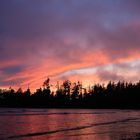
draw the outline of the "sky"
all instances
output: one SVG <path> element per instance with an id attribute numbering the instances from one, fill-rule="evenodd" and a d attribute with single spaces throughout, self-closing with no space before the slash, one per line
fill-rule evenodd
<path id="1" fill-rule="evenodd" d="M 10 86 L 16 89 L 17 87 L 27 88 L 28 84 L 32 90 L 41 87 L 44 80 L 49 76 L 51 80 L 50 82 L 55 85 L 56 82 L 65 80 L 80 81 L 86 86 L 97 83 L 106 83 L 109 81 L 130 81 L 135 82 L 140 80 L 140 0 L 0 0 L 0 88 L 9 88 Z"/>

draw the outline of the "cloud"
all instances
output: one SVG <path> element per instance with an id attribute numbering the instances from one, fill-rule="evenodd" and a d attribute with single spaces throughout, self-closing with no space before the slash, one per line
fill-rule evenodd
<path id="1" fill-rule="evenodd" d="M 96 74 L 98 78 L 98 82 L 99 81 L 107 82 L 111 80 L 116 82 L 117 81 L 128 81 L 135 82 L 139 81 L 139 76 L 138 78 L 140 65 L 140 60 L 137 61 L 126 62 L 120 63 L 116 63 L 108 65 L 103 65 L 105 66 L 99 67 L 97 69 Z"/>
<path id="2" fill-rule="evenodd" d="M 21 83 L 25 80 L 27 79 L 25 78 L 18 78 L 20 79 L 10 80 L 5 80 L 1 79 L 3 80 L 0 79 L 1 85 L 1 87 L 11 87 L 12 85 L 13 88 L 17 88 L 21 87 L 22 84 L 19 83 Z M 26 85 L 26 89 L 27 87 L 29 85 Z"/>
<path id="3" fill-rule="evenodd" d="M 102 71 L 98 72 L 99 79 L 102 81 L 111 81 L 109 80 L 114 81 L 121 81 L 125 79 L 123 76 L 124 75 L 119 75 L 118 73 L 106 71 Z"/>
<path id="4" fill-rule="evenodd" d="M 18 72 L 24 71 L 25 67 L 22 65 L 16 65 L 14 66 L 8 66 L 1 69 L 1 70 L 3 74 L 9 74 L 7 75 L 13 74 L 20 73 Z"/>
<path id="5" fill-rule="evenodd" d="M 95 78 L 97 81 L 102 80 L 107 81 L 105 80 L 133 79 L 137 79 L 135 75 L 131 73 L 135 78 L 129 77 L 130 73 L 124 76 L 123 70 L 129 69 L 123 63 L 133 61 L 133 63 L 140 58 L 140 42 L 139 38 L 140 34 L 140 22 L 139 1 L 137 0 L 132 1 L 128 0 L 120 0 L 116 1 L 108 0 L 94 0 L 96 1 L 88 0 L 72 0 L 68 2 L 64 0 L 44 0 L 40 1 L 34 0 L 1 0 L 0 4 L 0 72 L 2 72 L 1 83 L 7 85 L 9 85 L 3 81 L 16 81 L 15 86 L 19 84 L 26 85 L 28 83 L 32 83 L 32 88 L 36 87 L 42 83 L 46 76 L 56 77 L 55 78 L 66 73 L 65 78 L 76 79 L 82 79 L 86 81 L 86 77 L 90 78 Z M 87 75 L 86 69 L 95 68 L 104 66 L 108 67 L 110 64 L 122 72 L 116 73 L 112 70 L 107 70 L 102 69 L 98 72 Z M 74 73 L 78 69 L 85 69 L 86 76 L 82 73 L 82 75 L 79 70 Z M 115 64 L 123 64 L 119 66 Z M 15 80 L 20 79 L 22 80 Z"/>

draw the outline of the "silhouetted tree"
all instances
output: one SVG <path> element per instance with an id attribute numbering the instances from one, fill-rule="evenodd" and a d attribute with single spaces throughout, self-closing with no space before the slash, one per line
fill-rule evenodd
<path id="1" fill-rule="evenodd" d="M 29 88 L 25 91 L 24 91 L 20 88 L 16 91 L 10 87 L 8 90 L 0 89 L 0 106 L 13 107 L 58 107 L 69 108 L 71 107 L 76 108 L 80 107 L 85 108 L 140 108 L 140 81 L 136 83 L 120 81 L 116 83 L 110 81 L 106 86 L 98 84 L 93 85 L 95 86 L 90 86 L 87 88 L 82 87 L 82 83 L 78 81 L 71 85 L 71 81 L 67 80 L 63 82 L 64 83 L 60 86 L 59 87 L 59 82 L 57 82 L 57 87 L 56 92 L 50 90 L 50 80 L 49 78 L 43 82 L 43 88 L 41 88 L 37 89 L 32 95 Z"/>

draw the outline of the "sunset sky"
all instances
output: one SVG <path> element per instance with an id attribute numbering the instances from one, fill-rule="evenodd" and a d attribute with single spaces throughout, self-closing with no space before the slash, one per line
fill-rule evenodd
<path id="1" fill-rule="evenodd" d="M 16 89 L 18 87 L 27 88 L 29 83 L 32 90 L 41 86 L 43 82 L 49 76 L 53 85 L 59 80 L 60 81 L 68 79 L 74 81 L 82 81 L 85 86 L 96 83 L 105 83 L 110 80 L 115 81 L 123 80 L 135 82 L 140 80 L 140 0 L 0 0 L 0 88 L 7 88 L 11 86 Z"/>

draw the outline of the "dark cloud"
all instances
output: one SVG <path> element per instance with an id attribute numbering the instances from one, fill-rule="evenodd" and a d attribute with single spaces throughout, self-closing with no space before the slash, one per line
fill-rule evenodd
<path id="1" fill-rule="evenodd" d="M 133 25 L 129 26 L 126 28 L 121 28 L 117 30 L 119 31 L 114 32 L 108 36 L 108 35 L 103 39 L 105 39 L 104 41 L 106 52 L 111 59 L 115 59 L 128 57 L 132 55 L 136 52 L 140 52 L 140 42 L 139 38 L 140 34 L 140 24 L 137 26 Z"/>
<path id="2" fill-rule="evenodd" d="M 130 56 L 134 57 L 134 52 L 140 52 L 140 42 L 139 38 L 140 34 L 140 15 L 139 0 L 119 0 L 115 1 L 109 0 L 103 1 L 105 0 L 73 0 L 69 1 L 61 0 L 40 0 L 42 1 L 34 0 L 0 0 L 0 63 L 14 60 L 18 61 L 19 66 L 8 66 L 0 69 L 0 71 L 4 71 L 7 76 L 18 73 L 23 71 L 24 73 L 25 68 L 31 69 L 30 68 L 36 69 L 44 63 L 50 68 L 55 61 L 63 67 L 65 67 L 68 65 L 78 65 L 79 68 L 79 63 L 83 64 L 83 61 L 88 61 L 86 62 L 90 66 L 95 63 L 98 64 L 104 63 L 97 57 L 96 52 L 100 51 L 104 55 L 106 55 L 108 59 L 108 63 L 113 63 L 119 59 L 126 58 Z M 124 78 L 120 75 L 113 73 L 109 73 L 107 77 L 103 77 L 103 79 L 117 79 Z M 107 72 L 102 70 L 100 73 L 101 77 Z M 90 62 L 96 60 L 96 62 L 90 63 Z M 51 59 L 52 63 L 48 63 Z M 55 69 L 59 66 L 53 67 Z M 94 58 L 95 55 L 97 59 Z M 91 59 L 86 59 L 91 57 Z"/>
<path id="3" fill-rule="evenodd" d="M 1 70 L 4 75 L 6 74 L 7 75 L 11 75 L 12 73 L 12 75 L 16 74 L 25 70 L 25 66 L 21 65 L 15 65 L 17 66 L 12 65 L 14 66 L 10 66 L 2 68 Z"/>
<path id="4" fill-rule="evenodd" d="M 23 83 L 26 79 L 27 81 L 27 78 L 16 78 L 18 79 L 10 80 L 0 80 L 0 84 L 1 82 L 0 86 L 15 86 L 13 87 L 18 86 L 22 85 L 22 81 Z"/>

